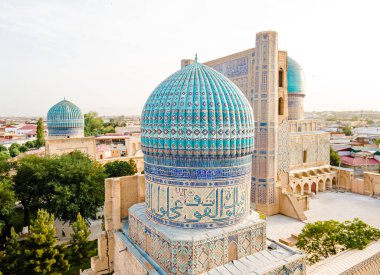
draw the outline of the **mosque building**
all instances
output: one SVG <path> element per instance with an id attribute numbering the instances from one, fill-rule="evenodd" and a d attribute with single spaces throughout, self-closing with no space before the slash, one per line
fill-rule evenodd
<path id="1" fill-rule="evenodd" d="M 77 138 L 84 137 L 84 118 L 80 108 L 68 100 L 64 99 L 53 106 L 49 110 L 47 115 L 48 139 L 73 138 Z"/>
<path id="2" fill-rule="evenodd" d="M 344 175 L 345 171 L 330 167 L 329 133 L 317 131 L 317 121 L 304 119 L 304 108 L 305 86 L 304 73 L 300 65 L 284 51 L 278 51 L 278 37 L 276 32 L 269 31 L 256 34 L 256 47 L 203 63 L 220 72 L 238 86 L 248 100 L 253 109 L 254 117 L 254 144 L 252 168 L 252 184 L 251 201 L 260 212 L 270 215 L 281 213 L 302 220 L 307 219 L 302 210 L 308 210 L 308 195 L 313 194 L 333 188 L 339 179 L 340 185 L 345 185 L 344 181 L 350 181 L 350 176 Z M 182 67 L 192 64 L 194 60 L 184 58 L 181 62 Z M 292 198 L 294 194 L 298 196 L 296 201 Z"/>
<path id="3" fill-rule="evenodd" d="M 78 150 L 88 155 L 95 160 L 96 156 L 96 142 L 94 137 L 84 137 L 84 117 L 80 108 L 73 103 L 65 99 L 64 99 L 50 108 L 47 114 L 47 120 L 48 136 L 45 143 L 45 155 L 60 155 Z"/>
<path id="4" fill-rule="evenodd" d="M 210 67 L 200 63 L 195 60 L 163 81 L 152 93 L 144 106 L 141 119 L 142 141 L 145 174 L 106 180 L 105 209 L 105 231 L 99 239 L 98 257 L 92 258 L 92 274 L 112 270 L 118 274 L 244 274 L 251 272 L 255 274 L 306 274 L 306 255 L 297 250 L 269 242 L 266 237 L 266 222 L 259 214 L 251 209 L 252 154 L 255 154 L 254 141 L 255 123 L 251 105 L 239 88 L 229 79 Z"/>

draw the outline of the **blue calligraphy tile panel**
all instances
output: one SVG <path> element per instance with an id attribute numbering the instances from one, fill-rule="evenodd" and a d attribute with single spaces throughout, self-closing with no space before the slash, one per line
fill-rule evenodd
<path id="1" fill-rule="evenodd" d="M 245 57 L 244 57 L 232 60 L 219 64 L 215 65 L 213 68 L 224 75 L 229 78 L 232 78 L 240 76 L 246 76 L 248 73 L 248 56 L 247 56 Z"/>

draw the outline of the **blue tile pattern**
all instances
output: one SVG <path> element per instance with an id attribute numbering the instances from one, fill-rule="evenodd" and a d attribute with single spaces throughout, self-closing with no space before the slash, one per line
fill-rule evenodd
<path id="1" fill-rule="evenodd" d="M 144 167 L 146 175 L 146 214 L 149 219 L 162 224 L 184 228 L 216 228 L 237 223 L 250 213 L 250 189 L 254 126 L 252 110 L 243 93 L 233 83 L 220 73 L 211 68 L 197 62 L 183 68 L 169 77 L 156 88 L 146 102 L 142 115 L 142 149 L 144 153 Z"/>
<path id="2" fill-rule="evenodd" d="M 71 136 L 83 136 L 84 128 L 84 118 L 80 109 L 76 105 L 71 102 L 67 100 L 63 100 L 51 107 L 47 115 L 47 122 L 48 132 L 49 136 L 60 136 L 64 137 Z"/>
<path id="3" fill-rule="evenodd" d="M 248 75 L 248 56 L 240 58 L 239 58 L 215 65 L 213 68 L 224 75 L 229 78 L 244 76 Z"/>
<path id="4" fill-rule="evenodd" d="M 191 155 L 222 158 L 229 156 L 237 157 L 251 154 L 253 146 L 253 114 L 248 101 L 238 87 L 221 74 L 211 68 L 199 63 L 195 63 L 183 68 L 169 77 L 156 88 L 146 102 L 142 115 L 142 148 L 145 155 L 185 156 L 193 156 Z"/>

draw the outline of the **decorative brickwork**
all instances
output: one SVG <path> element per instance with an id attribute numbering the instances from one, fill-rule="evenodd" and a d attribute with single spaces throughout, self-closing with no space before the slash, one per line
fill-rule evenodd
<path id="1" fill-rule="evenodd" d="M 179 229 L 173 228 L 169 230 L 163 229 L 168 226 L 156 224 L 147 219 L 144 213 L 144 205 L 140 204 L 130 207 L 129 214 L 129 228 L 130 238 L 151 257 L 166 271 L 170 274 L 186 273 L 191 274 L 198 274 L 204 272 L 218 266 L 228 263 L 231 256 L 231 246 L 234 242 L 236 246 L 236 259 L 244 257 L 265 249 L 266 236 L 265 233 L 265 222 L 259 219 L 257 213 L 252 213 L 245 221 L 238 225 L 228 227 L 222 231 L 219 229 Z"/>

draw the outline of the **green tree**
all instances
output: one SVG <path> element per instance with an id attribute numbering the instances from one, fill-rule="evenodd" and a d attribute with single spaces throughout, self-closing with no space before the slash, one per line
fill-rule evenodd
<path id="1" fill-rule="evenodd" d="M 28 226 L 31 206 L 36 205 L 42 208 L 47 209 L 53 213 L 59 218 L 65 220 L 75 220 L 77 212 L 81 212 L 85 218 L 89 218 L 94 217 L 99 207 L 103 206 L 104 198 L 104 180 L 105 176 L 103 167 L 97 162 L 80 152 L 74 152 L 69 154 L 65 154 L 59 157 L 41 157 L 33 155 L 28 155 L 19 160 L 16 167 L 16 173 L 13 178 L 15 191 L 24 208 L 24 224 Z"/>
<path id="2" fill-rule="evenodd" d="M 115 131 L 115 126 L 109 123 L 104 123 L 104 121 L 100 118 L 96 112 L 90 112 L 84 115 L 85 125 L 84 132 L 85 136 L 89 136 L 100 135 L 107 133 L 114 133 Z"/>
<path id="3" fill-rule="evenodd" d="M 8 236 L 4 247 L 3 256 L 0 256 L 0 275 L 2 271 L 5 274 L 25 274 L 25 265 L 23 249 L 19 241 L 18 235 L 16 233 L 12 226 L 9 238 Z"/>
<path id="4" fill-rule="evenodd" d="M 91 245 L 87 240 L 91 232 L 84 218 L 78 212 L 76 221 L 72 224 L 73 232 L 71 235 L 72 239 L 70 242 L 71 246 L 70 245 L 71 255 L 71 261 L 79 265 L 86 260 L 90 258 L 93 253 Z"/>
<path id="5" fill-rule="evenodd" d="M 375 122 L 373 120 L 369 119 L 368 121 L 367 119 L 367 125 L 373 125 Z"/>
<path id="6" fill-rule="evenodd" d="M 0 152 L 0 179 L 7 178 L 8 178 L 10 170 L 11 170 L 11 164 L 9 161 L 10 156 L 8 152 L 6 151 L 2 151 L 4 152 Z"/>
<path id="7" fill-rule="evenodd" d="M 335 166 L 340 166 L 341 160 L 341 159 L 338 153 L 335 151 L 330 147 L 330 165 Z"/>
<path id="8" fill-rule="evenodd" d="M 138 172 L 136 162 L 132 159 L 131 159 L 127 162 L 129 163 L 131 167 L 131 171 L 132 175 L 136 174 Z"/>
<path id="9" fill-rule="evenodd" d="M 5 145 L 0 144 L 0 152 L 8 151 L 7 147 L 3 146 Z"/>
<path id="10" fill-rule="evenodd" d="M 308 259 L 309 264 L 313 264 L 332 255 L 336 254 L 342 250 L 342 248 L 339 242 L 340 235 L 342 224 L 337 221 L 330 220 L 328 221 L 318 221 L 314 223 L 310 223 L 306 224 L 302 231 L 298 236 L 298 240 L 296 246 L 300 249 L 304 251 L 308 254 Z"/>
<path id="11" fill-rule="evenodd" d="M 36 142 L 34 141 L 27 141 L 24 145 L 30 149 L 35 148 L 36 148 Z"/>
<path id="12" fill-rule="evenodd" d="M 2 230 L 7 223 L 9 219 L 9 214 L 10 216 L 13 211 L 15 206 L 16 200 L 15 192 L 14 192 L 10 181 L 9 180 L 4 178 L 5 179 L 0 179 L 0 236 L 2 231 Z"/>
<path id="13" fill-rule="evenodd" d="M 90 136 L 99 135 L 103 134 L 103 130 L 104 124 L 103 119 L 97 116 L 99 115 L 95 112 L 90 112 L 84 115 L 85 126 L 84 130 L 85 136 Z"/>
<path id="14" fill-rule="evenodd" d="M 342 130 L 345 135 L 347 136 L 351 136 L 352 134 L 352 127 L 347 125 L 345 126 L 344 126 Z"/>
<path id="15" fill-rule="evenodd" d="M 136 165 L 134 161 L 132 159 L 128 162 L 124 161 L 115 161 L 107 163 L 104 166 L 107 177 L 119 177 L 124 176 L 133 175 L 138 172 L 137 171 Z"/>
<path id="16" fill-rule="evenodd" d="M 16 173 L 13 178 L 14 184 L 14 189 L 18 198 L 23 206 L 24 212 L 24 224 L 25 226 L 29 225 L 30 207 L 33 204 L 50 204 L 54 189 L 54 182 L 58 177 L 57 173 L 58 171 L 58 162 L 56 158 L 45 157 L 41 157 L 34 155 L 28 155 L 19 160 L 16 167 Z"/>
<path id="17" fill-rule="evenodd" d="M 353 221 L 346 221 L 342 223 L 333 220 L 323 221 L 318 221 L 314 223 L 310 223 L 306 224 L 298 236 L 298 240 L 296 246 L 308 254 L 307 260 L 309 264 L 313 264 L 347 249 L 363 249 L 372 241 L 380 239 L 380 230 L 379 230 L 368 225 L 358 219 L 354 219 Z"/>
<path id="18" fill-rule="evenodd" d="M 30 233 L 26 237 L 24 245 L 25 261 L 26 265 L 25 270 L 25 274 L 61 274 L 69 269 L 70 266 L 64 255 L 63 248 L 57 245 L 58 240 L 55 238 L 54 215 L 49 213 L 45 210 L 39 210 L 37 213 L 37 217 L 32 223 L 30 227 Z"/>
<path id="19" fill-rule="evenodd" d="M 37 138 L 35 144 L 37 148 L 42 147 L 45 145 L 45 139 L 44 126 L 43 119 L 41 118 L 39 118 L 37 124 Z"/>
<path id="20" fill-rule="evenodd" d="M 353 221 L 348 220 L 343 223 L 343 230 L 341 233 L 341 241 L 347 249 L 358 249 L 362 250 L 371 242 L 380 238 L 380 230 L 370 226 L 356 217 Z"/>
<path id="21" fill-rule="evenodd" d="M 15 157 L 19 155 L 20 154 L 19 147 L 20 149 L 20 144 L 16 143 L 13 143 L 9 148 L 9 153 L 11 157 Z"/>
<path id="22" fill-rule="evenodd" d="M 20 154 L 21 153 L 23 153 L 29 151 L 29 148 L 27 146 L 23 145 L 19 147 Z"/>
<path id="23" fill-rule="evenodd" d="M 103 167 L 97 162 L 93 160 L 88 156 L 78 151 L 76 151 L 69 154 L 64 154 L 58 159 L 59 163 L 58 170 L 58 176 L 54 181 L 54 194 L 51 203 L 51 208 L 54 212 L 56 216 L 64 220 L 75 220 L 78 212 L 82 214 L 84 218 L 93 218 L 96 214 L 97 210 L 104 204 L 104 183 L 105 175 Z"/>

